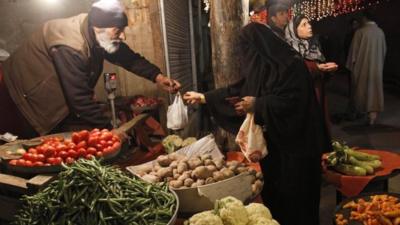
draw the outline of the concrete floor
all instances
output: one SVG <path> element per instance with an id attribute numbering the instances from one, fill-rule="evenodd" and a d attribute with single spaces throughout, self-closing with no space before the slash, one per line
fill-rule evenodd
<path id="1" fill-rule="evenodd" d="M 392 150 L 400 153 L 400 95 L 385 90 L 385 110 L 379 115 L 376 126 L 367 126 L 365 117 L 354 121 L 337 121 L 332 127 L 332 140 L 339 140 L 347 142 L 349 146 L 355 146 L 373 149 Z M 336 114 L 344 113 L 348 103 L 347 92 L 348 94 L 347 76 L 338 74 L 331 79 L 326 87 L 330 114 L 334 119 Z M 336 192 L 334 187 L 330 184 L 324 183 L 322 186 L 320 211 L 321 225 L 332 225 L 332 220 L 336 203 Z M 389 191 L 392 192 L 400 193 L 400 175 L 389 179 Z"/>

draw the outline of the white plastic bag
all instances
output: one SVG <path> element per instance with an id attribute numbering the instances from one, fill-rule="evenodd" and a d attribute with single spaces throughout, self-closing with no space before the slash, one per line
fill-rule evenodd
<path id="1" fill-rule="evenodd" d="M 220 159 L 225 157 L 223 155 L 216 144 L 214 136 L 210 134 L 185 147 L 177 151 L 178 153 L 186 155 L 190 160 L 193 157 L 200 156 L 205 154 L 209 154 L 211 155 L 213 159 Z"/>
<path id="2" fill-rule="evenodd" d="M 257 162 L 266 156 L 268 153 L 266 142 L 263 135 L 262 127 L 254 123 L 254 113 L 248 113 L 243 123 L 240 128 L 239 132 L 236 137 L 236 142 L 240 147 L 244 155 L 249 161 L 253 162 Z"/>
<path id="3" fill-rule="evenodd" d="M 188 123 L 188 121 L 187 106 L 185 105 L 179 92 L 176 94 L 174 101 L 168 108 L 167 115 L 167 128 L 174 130 L 178 130 L 184 128 Z"/>

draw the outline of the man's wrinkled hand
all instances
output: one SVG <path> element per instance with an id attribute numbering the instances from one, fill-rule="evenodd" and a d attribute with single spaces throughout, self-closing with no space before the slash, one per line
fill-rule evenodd
<path id="1" fill-rule="evenodd" d="M 177 81 L 173 79 L 171 79 L 165 76 L 166 75 L 158 74 L 155 80 L 158 86 L 162 89 L 166 91 L 171 93 L 175 93 L 181 88 L 181 84 Z"/>

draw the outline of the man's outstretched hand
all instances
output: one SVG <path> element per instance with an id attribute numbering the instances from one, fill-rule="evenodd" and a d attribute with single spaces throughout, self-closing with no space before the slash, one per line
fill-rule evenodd
<path id="1" fill-rule="evenodd" d="M 160 74 L 156 77 L 155 81 L 160 88 L 166 91 L 171 93 L 175 93 L 181 88 L 181 84 L 177 81 L 173 79 L 171 79 L 164 75 Z"/>

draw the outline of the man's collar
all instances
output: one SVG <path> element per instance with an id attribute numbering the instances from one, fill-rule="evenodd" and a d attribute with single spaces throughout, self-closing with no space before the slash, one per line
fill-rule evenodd
<path id="1" fill-rule="evenodd" d="M 271 24 L 270 27 L 274 34 L 276 35 L 283 40 L 286 41 L 285 38 L 285 34 L 283 29 L 282 31 L 282 29 L 278 27 L 273 24 Z"/>
<path id="2" fill-rule="evenodd" d="M 81 30 L 82 33 L 84 37 L 88 44 L 88 46 L 91 50 L 92 49 L 96 47 L 100 47 L 96 39 L 96 36 L 93 27 L 89 25 L 88 17 L 86 17 L 82 25 Z"/>

